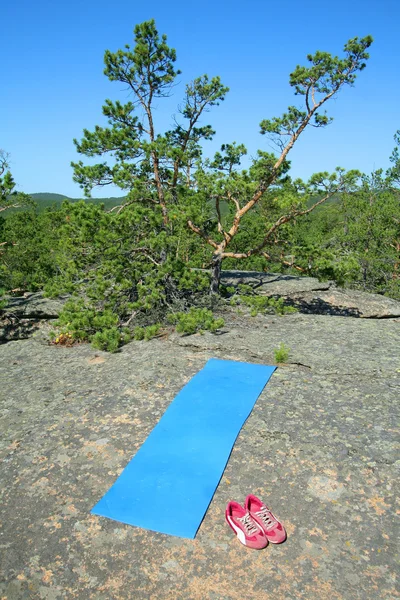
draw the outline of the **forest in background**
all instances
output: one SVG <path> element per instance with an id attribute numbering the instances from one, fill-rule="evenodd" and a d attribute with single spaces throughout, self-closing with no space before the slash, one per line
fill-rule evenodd
<path id="1" fill-rule="evenodd" d="M 205 115 L 224 100 L 228 90 L 217 77 L 202 76 L 189 83 L 172 131 L 157 132 L 153 103 L 171 94 L 176 76 L 176 51 L 168 46 L 166 36 L 160 36 L 153 20 L 135 26 L 135 46 L 105 53 L 105 75 L 112 81 L 122 82 L 130 92 L 130 102 L 106 100 L 102 112 L 108 124 L 84 131 L 82 139 L 74 144 L 82 156 L 101 158 L 98 164 L 72 163 L 74 178 L 86 194 L 84 201 L 51 197 L 19 194 L 8 167 L 9 161 L 6 152 L 0 154 L 0 219 L 1 287 L 3 296 L 41 290 L 48 296 L 70 294 L 53 337 L 57 344 L 89 340 L 101 349 L 116 350 L 124 341 L 157 335 L 167 321 L 186 333 L 204 329 L 217 330 L 222 320 L 215 319 L 211 310 L 225 302 L 255 304 L 251 290 L 226 289 L 220 284 L 221 269 L 253 270 L 306 275 L 333 280 L 339 284 L 400 299 L 399 279 L 400 263 L 400 131 L 396 133 L 390 168 L 365 175 L 355 170 L 316 173 L 307 181 L 291 178 L 288 154 L 306 127 L 323 128 L 332 122 L 324 106 L 346 86 L 351 86 L 365 66 L 372 37 L 354 38 L 345 44 L 342 58 L 321 51 L 307 57 L 307 66 L 297 66 L 290 75 L 290 84 L 304 106 L 290 106 L 282 116 L 261 121 L 260 130 L 274 146 L 275 152 L 260 151 L 245 170 L 241 164 L 248 151 L 241 143 L 225 143 L 212 159 L 203 157 L 203 144 L 215 134 L 211 126 L 202 124 Z M 111 184 L 120 188 L 123 197 L 90 201 L 91 190 Z M 266 306 L 262 308 L 284 311 L 284 305 Z"/>

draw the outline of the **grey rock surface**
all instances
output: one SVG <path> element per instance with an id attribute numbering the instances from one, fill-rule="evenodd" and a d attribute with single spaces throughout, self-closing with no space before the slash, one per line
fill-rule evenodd
<path id="1" fill-rule="evenodd" d="M 236 286 L 240 283 L 250 285 L 258 294 L 270 297 L 281 297 L 304 313 L 359 317 L 368 318 L 391 318 L 400 316 L 400 302 L 384 296 L 353 290 L 337 288 L 333 282 L 320 282 L 317 278 L 274 274 L 267 274 L 254 272 L 224 271 L 222 277 L 223 283 L 228 286 Z"/>
<path id="2" fill-rule="evenodd" d="M 309 277 L 298 277 L 289 275 L 273 274 L 255 272 L 233 271 L 222 271 L 222 282 L 226 285 L 238 285 L 239 283 L 250 285 L 262 295 L 279 296 L 288 296 L 294 293 L 298 294 L 312 291 L 323 290 L 329 290 L 332 285 L 330 282 L 320 282 L 317 278 Z"/>
<path id="3" fill-rule="evenodd" d="M 35 293 L 28 293 L 23 296 L 15 297 L 9 299 L 8 304 L 0 320 L 0 343 L 22 339 L 26 339 L 36 332 L 45 321 L 56 319 L 61 311 L 65 302 L 65 298 L 56 299 L 44 298 L 41 292 Z"/>
<path id="4" fill-rule="evenodd" d="M 346 290 L 333 287 L 326 291 L 312 291 L 300 294 L 295 293 L 291 297 L 293 305 L 297 307 L 301 312 L 323 314 L 328 314 L 359 317 L 366 318 L 387 318 L 400 317 L 400 302 L 390 298 L 375 294 L 372 294 L 355 290 Z"/>
<path id="5" fill-rule="evenodd" d="M 50 319 L 57 318 L 64 304 L 63 300 L 49 298 L 45 298 L 41 292 L 30 293 L 20 297 L 9 298 L 6 314 L 12 315 L 19 318 L 32 319 Z"/>
<path id="6" fill-rule="evenodd" d="M 125 600 L 136 599 L 219 600 L 266 599 L 321 600 L 392 599 L 398 597 L 399 558 L 398 553 L 399 408 L 400 374 L 400 320 L 393 319 L 376 320 L 297 314 L 282 317 L 260 316 L 250 319 L 231 311 L 225 314 L 226 326 L 219 335 L 208 334 L 182 337 L 174 333 L 148 342 L 133 342 L 113 356 L 81 345 L 70 348 L 49 346 L 35 338 L 0 346 L 1 441 L 0 564 L 0 599 L 68 599 Z M 184 540 L 135 528 L 90 514 L 90 510 L 111 485 L 152 430 L 178 391 L 212 357 L 268 364 L 274 363 L 274 350 L 282 341 L 291 348 L 288 364 L 278 366 L 237 439 L 225 472 L 195 540 Z M 245 549 L 234 537 L 224 520 L 224 508 L 230 499 L 242 501 L 249 492 L 260 495 L 285 524 L 289 535 L 286 543 L 257 552 Z"/>

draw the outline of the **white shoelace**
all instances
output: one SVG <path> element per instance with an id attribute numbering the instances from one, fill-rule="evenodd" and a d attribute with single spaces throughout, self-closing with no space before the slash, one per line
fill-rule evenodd
<path id="1" fill-rule="evenodd" d="M 266 508 L 263 509 L 255 513 L 263 522 L 267 529 L 271 529 L 273 526 L 277 524 L 277 522 L 274 518 L 271 512 Z"/>
<path id="2" fill-rule="evenodd" d="M 258 527 L 256 526 L 249 513 L 248 513 L 243 517 L 238 519 L 243 525 L 246 531 L 246 534 L 250 536 L 258 532 Z"/>

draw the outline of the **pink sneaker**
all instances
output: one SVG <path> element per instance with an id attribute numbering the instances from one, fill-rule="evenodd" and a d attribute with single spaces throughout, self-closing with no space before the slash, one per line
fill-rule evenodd
<path id="1" fill-rule="evenodd" d="M 246 510 L 237 502 L 232 501 L 228 503 L 225 513 L 226 520 L 242 544 L 250 548 L 259 549 L 265 548 L 268 544 L 268 540 L 261 529 Z"/>
<path id="2" fill-rule="evenodd" d="M 277 544 L 281 543 L 286 540 L 287 535 L 283 526 L 264 503 L 260 499 L 253 495 L 248 495 L 245 501 L 244 510 L 249 513 L 253 519 L 263 531 L 269 542 Z"/>

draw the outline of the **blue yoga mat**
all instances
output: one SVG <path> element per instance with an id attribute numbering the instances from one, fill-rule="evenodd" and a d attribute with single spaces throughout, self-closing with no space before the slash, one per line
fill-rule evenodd
<path id="1" fill-rule="evenodd" d="M 193 539 L 202 521 L 222 475 L 236 439 L 258 397 L 274 371 L 276 367 L 223 360 L 211 359 L 176 396 L 139 450 L 110 489 L 94 507 L 92 513 L 132 525 L 176 536 Z"/>

